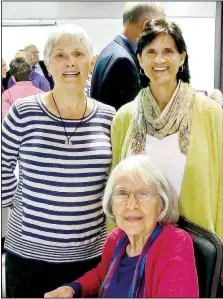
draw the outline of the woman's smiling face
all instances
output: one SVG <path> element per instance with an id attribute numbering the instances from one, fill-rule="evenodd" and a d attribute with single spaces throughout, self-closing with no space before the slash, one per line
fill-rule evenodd
<path id="1" fill-rule="evenodd" d="M 114 185 L 113 202 L 113 211 L 115 218 L 117 226 L 123 230 L 129 236 L 136 236 L 140 237 L 151 233 L 155 227 L 158 221 L 162 208 L 162 203 L 161 198 L 157 191 L 157 187 L 153 184 L 147 185 L 143 182 L 141 180 L 137 174 L 133 173 L 131 178 L 125 174 L 118 176 L 116 180 L 117 183 Z"/>
<path id="2" fill-rule="evenodd" d="M 173 38 L 170 34 L 163 33 L 159 33 L 156 37 L 151 43 L 144 47 L 141 54 L 142 55 L 138 54 L 138 59 L 141 67 L 144 71 L 145 75 L 150 79 L 150 84 L 157 85 L 168 84 L 172 84 L 177 82 L 177 75 L 179 68 L 183 65 L 185 58 L 185 51 L 181 55 L 178 51 L 175 42 Z"/>
<path id="3" fill-rule="evenodd" d="M 91 63 L 90 59 L 89 54 L 85 48 L 76 40 L 62 35 L 54 45 L 51 52 L 48 67 L 49 71 L 53 77 L 55 84 L 61 87 L 69 88 L 73 88 L 84 89 L 85 82 L 87 78 L 90 71 Z"/>

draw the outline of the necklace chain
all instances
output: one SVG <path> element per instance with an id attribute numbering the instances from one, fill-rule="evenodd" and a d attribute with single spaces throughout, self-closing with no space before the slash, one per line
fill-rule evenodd
<path id="1" fill-rule="evenodd" d="M 68 136 L 64 122 L 57 105 L 53 95 L 53 91 L 52 94 L 52 98 L 54 102 L 55 106 L 60 117 L 61 122 L 63 126 L 65 135 L 67 140 L 66 139 L 65 144 L 71 144 L 70 140 L 71 138 L 75 133 L 81 124 L 82 122 L 87 109 L 87 100 L 86 96 L 85 99 L 86 103 L 84 112 L 80 120 L 80 121 L 77 126 L 71 134 L 72 135 Z"/>

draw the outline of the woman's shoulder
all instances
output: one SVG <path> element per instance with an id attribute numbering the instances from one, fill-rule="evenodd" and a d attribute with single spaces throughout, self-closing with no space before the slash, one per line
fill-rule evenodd
<path id="1" fill-rule="evenodd" d="M 14 114 L 23 118 L 24 113 L 25 114 L 30 116 L 30 113 L 34 113 L 33 112 L 38 110 L 39 108 L 37 101 L 39 95 L 33 95 L 25 97 L 16 99 L 16 100 L 13 104 L 11 110 L 14 116 Z"/>
<path id="2" fill-rule="evenodd" d="M 168 243 L 166 244 L 168 244 L 167 248 L 171 247 L 182 246 L 182 245 L 184 246 L 187 244 L 191 246 L 193 243 L 192 239 L 189 233 L 188 233 L 184 230 L 174 226 L 175 225 L 166 224 L 168 225 L 164 225 L 163 228 L 162 232 L 160 236 L 162 241 L 167 239 Z M 172 240 L 171 241 L 170 243 L 168 240 Z"/>
<path id="3" fill-rule="evenodd" d="M 107 113 L 114 116 L 116 112 L 115 108 L 109 105 L 103 103 L 94 99 L 92 99 L 98 107 L 98 109 L 100 112 Z"/>
<path id="4" fill-rule="evenodd" d="M 119 115 L 119 114 L 121 115 L 130 114 L 132 115 L 134 111 L 134 109 L 136 105 L 136 101 L 134 100 L 124 105 L 118 110 L 116 114 Z"/>
<path id="5" fill-rule="evenodd" d="M 36 106 L 38 105 L 37 103 L 38 95 L 33 95 L 29 96 L 17 99 L 14 103 L 14 104 L 18 110 L 22 110 L 21 111 L 25 109 L 25 110 L 29 110 L 29 109 L 34 107 L 32 106 Z"/>
<path id="6" fill-rule="evenodd" d="M 122 121 L 120 122 L 126 121 L 130 121 L 133 115 L 136 105 L 136 101 L 134 100 L 122 106 L 116 113 L 113 120 L 114 124 L 116 122 Z"/>
<path id="7" fill-rule="evenodd" d="M 4 97 L 4 96 L 9 94 L 10 92 L 9 91 L 11 88 L 4 90 L 3 94 L 2 92 L 2 97 Z"/>
<path id="8" fill-rule="evenodd" d="M 194 105 L 194 109 L 198 110 L 204 115 L 209 115 L 218 114 L 222 113 L 222 109 L 221 109 L 220 105 L 213 100 L 206 96 L 201 95 L 199 94 L 195 94 Z"/>

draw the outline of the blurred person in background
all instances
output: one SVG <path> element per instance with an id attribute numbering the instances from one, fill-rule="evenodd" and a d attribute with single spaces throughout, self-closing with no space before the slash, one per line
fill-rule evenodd
<path id="1" fill-rule="evenodd" d="M 123 105 L 133 100 L 141 88 L 139 80 L 139 66 L 136 54 L 136 43 L 137 39 L 143 30 L 146 22 L 149 19 L 160 16 L 166 16 L 163 8 L 160 4 L 152 2 L 128 2 L 125 7 L 123 18 L 123 28 L 122 33 L 118 34 L 113 41 L 106 46 L 100 54 L 95 65 L 91 82 L 91 97 L 96 99 L 106 104 L 113 106 L 117 110 Z"/>
<path id="2" fill-rule="evenodd" d="M 5 85 L 3 81 L 6 77 L 7 71 L 7 66 L 5 61 L 2 57 L 1 66 L 1 92 L 3 93 L 5 89 Z"/>
<path id="3" fill-rule="evenodd" d="M 116 114 L 113 121 L 112 132 L 113 167 L 126 157 L 142 153 L 147 154 L 164 173 L 173 187 L 179 200 L 180 214 L 214 233 L 223 241 L 223 225 L 222 154 L 222 110 L 219 105 L 212 100 L 195 92 L 190 83 L 190 77 L 187 48 L 180 28 L 176 23 L 163 18 L 148 21 L 147 25 L 137 41 L 137 56 L 139 60 L 141 71 L 145 76 L 144 87 L 139 93 L 135 100 L 121 108 Z"/>
<path id="4" fill-rule="evenodd" d="M 2 81 L 2 85 L 4 88 L 4 90 L 7 90 L 8 88 L 9 78 L 11 82 L 11 74 L 9 69 L 6 74 L 6 76 Z M 20 50 L 16 53 L 15 58 L 17 58 L 21 57 L 25 58 L 25 54 L 24 50 Z"/>
<path id="5" fill-rule="evenodd" d="M 48 71 L 43 60 L 39 60 L 39 52 L 38 48 L 34 45 L 30 44 L 32 45 L 27 45 L 25 48 L 26 55 L 29 60 L 30 61 L 32 66 L 32 70 L 39 74 L 47 79 L 50 85 L 50 89 L 53 89 L 54 85 L 53 79 L 51 75 Z"/>
<path id="6" fill-rule="evenodd" d="M 85 86 L 85 94 L 88 96 L 90 96 L 91 83 L 93 70 L 98 57 L 98 55 L 94 55 L 92 59 L 91 66 L 91 70 L 86 81 Z"/>
<path id="7" fill-rule="evenodd" d="M 223 107 L 223 97 L 222 92 L 218 89 L 214 89 L 213 91 L 209 92 L 209 98 L 210 98 L 215 101 L 222 107 Z"/>
<path id="8" fill-rule="evenodd" d="M 15 58 L 25 58 L 26 60 L 26 55 L 24 50 L 20 50 L 16 53 Z"/>
<path id="9" fill-rule="evenodd" d="M 15 58 L 21 57 L 26 58 L 27 62 L 30 64 L 31 68 L 30 76 L 29 77 L 29 81 L 31 81 L 32 85 L 37 88 L 40 89 L 45 92 L 50 91 L 50 85 L 47 79 L 43 76 L 37 73 L 32 66 L 32 55 L 28 52 L 25 50 L 20 50 L 16 53 L 16 57 Z M 8 81 L 8 88 L 14 86 L 15 82 L 13 79 L 13 77 L 11 76 Z M 10 74 L 10 71 L 9 72 Z"/>
<path id="10" fill-rule="evenodd" d="M 15 84 L 14 86 L 4 91 L 2 95 L 2 117 L 4 118 L 5 116 L 16 99 L 26 97 L 32 95 L 43 93 L 43 91 L 33 86 L 29 78 L 31 71 L 31 67 L 30 65 L 25 58 L 16 58 L 10 62 L 10 72 L 13 77 Z"/>
<path id="11" fill-rule="evenodd" d="M 10 210 L 9 208 L 3 208 L 1 211 L 1 241 L 2 239 L 1 245 L 2 251 L 3 253 L 4 248 L 4 244 L 6 232 L 6 228 L 8 219 L 8 217 Z M 5 60 L 2 58 L 1 78 L 1 90 L 2 94 L 4 93 L 5 89 L 3 81 L 4 81 L 6 77 L 7 67 Z"/>
<path id="12" fill-rule="evenodd" d="M 6 77 L 7 67 L 5 60 L 2 58 L 1 73 L 2 78 L 5 78 Z"/>
<path id="13" fill-rule="evenodd" d="M 91 62 L 93 54 L 92 43 L 84 30 L 77 26 L 57 26 L 47 40 L 44 52 L 44 60 L 55 82 L 54 89 L 50 92 L 17 99 L 4 119 L 2 127 L 2 207 L 12 206 L 12 211 L 8 223 L 5 242 L 6 258 L 6 289 L 7 297 L 14 298 L 24 298 L 43 297 L 44 293 L 66 282 L 79 277 L 99 263 L 101 259 L 102 249 L 106 236 L 106 223 L 102 207 L 102 198 L 107 177 L 111 165 L 112 155 L 110 133 L 112 119 L 115 113 L 114 108 L 85 96 L 84 91 L 84 86 L 91 68 Z M 19 164 L 20 175 L 17 182 L 15 175 L 15 164 Z"/>

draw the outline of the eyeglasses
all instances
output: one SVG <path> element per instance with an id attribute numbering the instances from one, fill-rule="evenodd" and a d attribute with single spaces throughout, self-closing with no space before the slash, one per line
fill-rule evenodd
<path id="1" fill-rule="evenodd" d="M 135 192 L 129 192 L 125 190 L 118 190 L 113 193 L 113 198 L 121 202 L 126 202 L 129 198 L 131 193 L 132 194 L 133 194 L 136 200 L 142 202 L 146 202 L 152 199 L 155 196 L 160 194 L 156 193 L 151 194 L 149 191 L 143 190 L 142 190 Z"/>
<path id="2" fill-rule="evenodd" d="M 31 54 L 34 55 L 39 55 L 39 51 L 32 51 Z"/>

